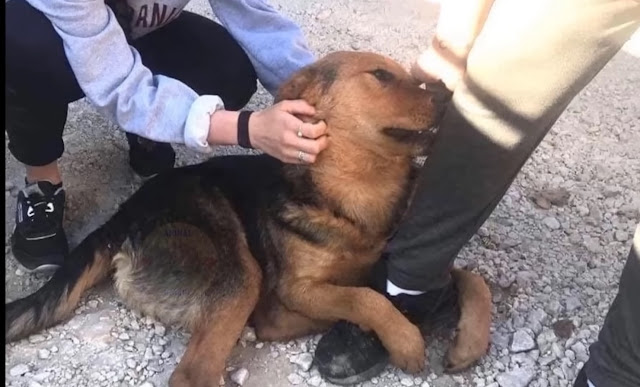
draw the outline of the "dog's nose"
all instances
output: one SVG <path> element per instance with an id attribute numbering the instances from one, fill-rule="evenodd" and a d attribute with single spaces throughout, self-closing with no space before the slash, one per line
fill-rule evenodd
<path id="1" fill-rule="evenodd" d="M 431 93 L 434 103 L 439 104 L 444 104 L 448 103 L 451 99 L 453 94 L 446 86 L 442 81 L 438 81 L 426 84 L 425 83 L 425 87 L 428 92 Z"/>
<path id="2" fill-rule="evenodd" d="M 443 116 L 449 101 L 451 100 L 453 94 L 446 86 L 443 82 L 439 81 L 431 83 L 425 85 L 426 90 L 431 96 L 431 101 L 434 106 L 436 110 L 437 120 L 439 121 Z"/>

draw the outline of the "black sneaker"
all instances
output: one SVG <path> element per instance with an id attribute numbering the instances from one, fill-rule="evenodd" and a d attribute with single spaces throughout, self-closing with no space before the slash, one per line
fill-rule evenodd
<path id="1" fill-rule="evenodd" d="M 314 362 L 321 376 L 332 383 L 340 385 L 349 385 L 363 382 L 368 380 L 382 372 L 389 362 L 389 354 L 373 331 L 364 333 L 357 325 L 344 321 L 339 321 L 319 340 L 314 357 Z M 417 325 L 427 325 L 433 328 L 453 322 L 459 318 L 458 291 L 452 280 L 447 286 L 418 295 L 401 294 L 397 296 L 385 295 L 411 322 Z"/>
<path id="2" fill-rule="evenodd" d="M 131 133 L 126 133 L 126 137 L 129 145 L 129 164 L 135 173 L 144 178 L 148 178 L 161 172 L 172 169 L 175 163 L 175 152 L 170 143 L 162 143 L 150 140 Z"/>
<path id="3" fill-rule="evenodd" d="M 68 243 L 63 227 L 63 219 L 65 203 L 65 192 L 61 184 L 54 185 L 46 181 L 41 181 L 28 185 L 18 193 L 16 212 L 15 228 L 11 238 L 11 246 L 15 259 L 29 271 L 48 271 L 58 268 L 63 262 L 68 253 Z"/>

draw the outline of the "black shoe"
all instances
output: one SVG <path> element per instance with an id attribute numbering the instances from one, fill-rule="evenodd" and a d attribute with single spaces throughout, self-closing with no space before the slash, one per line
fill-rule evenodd
<path id="1" fill-rule="evenodd" d="M 36 183 L 29 184 L 19 192 L 17 202 L 15 228 L 11 238 L 11 246 L 15 259 L 29 271 L 47 271 L 58 268 L 63 262 L 68 253 L 68 243 L 63 227 L 63 219 L 65 203 L 65 192 L 61 184 L 54 185 L 46 181 L 41 181 Z"/>
<path id="2" fill-rule="evenodd" d="M 130 133 L 126 133 L 126 137 L 129 144 L 129 163 L 134 172 L 143 178 L 147 178 L 164 171 L 172 169 L 175 163 L 175 152 L 170 143 L 162 143 L 143 138 L 139 136 Z"/>
<path id="3" fill-rule="evenodd" d="M 369 380 L 383 371 L 389 362 L 389 354 L 375 334 L 363 331 L 355 324 L 345 321 L 340 321 L 334 324 L 331 328 L 319 341 L 316 348 L 313 361 L 322 377 L 332 383 L 339 385 L 350 385 L 359 383 Z"/>
<path id="4" fill-rule="evenodd" d="M 357 325 L 344 321 L 339 321 L 319 341 L 315 351 L 314 362 L 321 376 L 332 383 L 340 385 L 347 385 L 364 382 L 381 373 L 387 365 L 389 360 L 389 354 L 373 331 L 365 333 Z M 432 327 L 457 319 L 459 315 L 457 288 L 452 281 L 445 288 L 429 291 L 423 294 L 414 296 L 403 294 L 396 296 L 386 296 L 410 321 L 417 325 L 427 324 Z"/>

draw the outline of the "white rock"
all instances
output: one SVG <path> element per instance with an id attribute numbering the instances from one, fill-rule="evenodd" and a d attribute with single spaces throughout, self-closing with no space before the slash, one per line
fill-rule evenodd
<path id="1" fill-rule="evenodd" d="M 249 371 L 245 368 L 240 368 L 231 374 L 230 377 L 232 381 L 241 386 L 248 380 L 249 375 Z"/>
<path id="2" fill-rule="evenodd" d="M 316 19 L 321 21 L 327 19 L 331 14 L 332 13 L 331 10 L 327 9 L 325 9 L 318 14 L 316 15 Z"/>
<path id="3" fill-rule="evenodd" d="M 31 343 L 38 343 L 43 342 L 47 339 L 42 335 L 40 334 L 37 334 L 29 336 L 28 341 Z"/>
<path id="4" fill-rule="evenodd" d="M 584 245 L 586 249 L 590 252 L 595 253 L 601 253 L 604 251 L 598 240 L 593 238 L 585 238 Z"/>
<path id="5" fill-rule="evenodd" d="M 9 372 L 11 376 L 20 376 L 26 374 L 30 369 L 28 365 L 26 364 L 19 364 L 11 368 Z"/>
<path id="6" fill-rule="evenodd" d="M 545 305 L 545 311 L 549 314 L 553 316 L 555 316 L 559 314 L 562 310 L 562 305 L 556 300 L 552 300 Z"/>
<path id="7" fill-rule="evenodd" d="M 560 224 L 558 220 L 554 217 L 547 217 L 543 219 L 543 223 L 548 227 L 552 229 L 556 229 L 560 228 Z"/>
<path id="8" fill-rule="evenodd" d="M 303 371 L 307 371 L 311 368 L 313 360 L 313 355 L 309 353 L 302 353 L 291 358 L 291 362 L 299 366 Z"/>
<path id="9" fill-rule="evenodd" d="M 155 387 L 154 384 L 148 381 L 146 381 L 139 386 L 140 387 Z"/>
<path id="10" fill-rule="evenodd" d="M 578 361 L 585 362 L 588 360 L 589 356 L 587 352 L 587 348 L 586 347 L 582 342 L 579 341 L 577 342 L 571 346 L 571 350 L 575 353 L 576 358 Z"/>
<path id="11" fill-rule="evenodd" d="M 497 384 L 501 387 L 524 387 L 528 386 L 533 379 L 535 375 L 534 371 L 532 369 L 524 368 L 516 368 L 511 371 L 501 374 L 496 377 Z"/>
<path id="12" fill-rule="evenodd" d="M 628 240 L 629 238 L 629 237 L 628 233 L 624 230 L 617 230 L 614 236 L 616 241 L 618 241 L 623 242 Z"/>
<path id="13" fill-rule="evenodd" d="M 154 329 L 155 334 L 162 337 L 163 336 L 165 335 L 166 331 L 166 329 L 162 324 L 156 323 Z"/>
<path id="14" fill-rule="evenodd" d="M 404 377 L 400 380 L 400 384 L 404 386 L 410 387 L 414 385 L 414 383 L 412 379 L 407 377 Z"/>
<path id="15" fill-rule="evenodd" d="M 514 333 L 510 349 L 511 349 L 511 352 L 515 353 L 528 351 L 534 349 L 536 344 L 534 340 L 528 332 L 527 330 L 523 329 L 519 329 Z"/>
<path id="16" fill-rule="evenodd" d="M 131 358 L 130 358 L 126 360 L 126 364 L 129 368 L 133 369 L 135 368 L 137 364 L 135 360 Z"/>
<path id="17" fill-rule="evenodd" d="M 572 296 L 565 299 L 565 307 L 567 312 L 571 312 L 581 307 L 582 305 L 580 301 L 577 297 L 573 296 Z"/>
<path id="18" fill-rule="evenodd" d="M 51 373 L 46 371 L 34 375 L 33 374 L 32 379 L 38 382 L 41 382 L 49 378 L 51 374 Z"/>
<path id="19" fill-rule="evenodd" d="M 30 381 L 28 385 L 28 387 L 43 387 L 42 384 L 39 383 L 35 381 Z"/>
<path id="20" fill-rule="evenodd" d="M 51 353 L 49 350 L 45 349 L 39 349 L 38 352 L 38 358 L 41 359 L 47 359 L 49 358 Z"/>
<path id="21" fill-rule="evenodd" d="M 288 375 L 287 380 L 288 378 L 289 383 L 293 385 L 298 385 L 302 383 L 303 383 L 304 379 L 299 375 L 295 373 Z"/>
<path id="22" fill-rule="evenodd" d="M 247 342 L 254 342 L 257 340 L 256 336 L 255 331 L 253 328 L 249 327 L 245 327 L 243 331 L 241 336 L 241 340 Z"/>
<path id="23" fill-rule="evenodd" d="M 322 380 L 321 376 L 317 375 L 313 376 L 307 380 L 307 384 L 308 384 L 313 387 L 318 387 L 321 385 L 322 381 Z"/>
<path id="24" fill-rule="evenodd" d="M 97 300 L 91 300 L 87 302 L 87 305 L 92 308 L 94 308 L 94 309 L 98 307 L 99 303 Z"/>
<path id="25" fill-rule="evenodd" d="M 129 340 L 130 340 L 130 336 L 126 333 L 123 333 L 118 336 L 119 339 L 124 341 Z"/>

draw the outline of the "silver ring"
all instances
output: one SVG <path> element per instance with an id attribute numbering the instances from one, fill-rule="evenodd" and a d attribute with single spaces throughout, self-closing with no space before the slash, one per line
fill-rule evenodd
<path id="1" fill-rule="evenodd" d="M 298 158 L 300 162 L 304 162 L 305 160 L 305 154 L 306 156 L 305 152 L 301 151 L 299 151 L 298 154 Z"/>
<path id="2" fill-rule="evenodd" d="M 301 130 L 302 124 L 300 124 L 298 128 L 297 135 L 300 138 L 304 137 L 303 136 L 303 134 Z"/>

